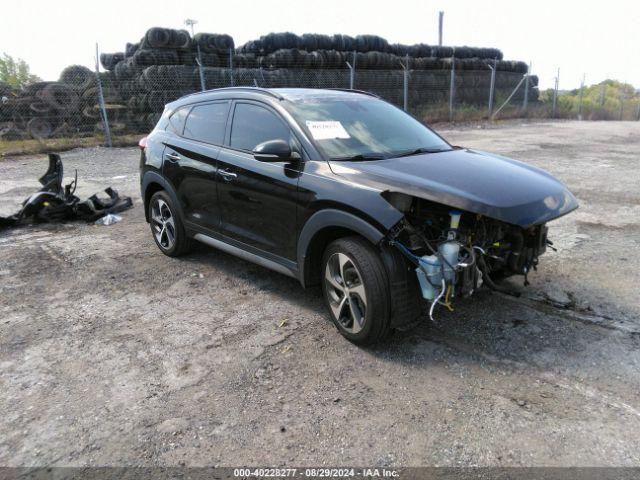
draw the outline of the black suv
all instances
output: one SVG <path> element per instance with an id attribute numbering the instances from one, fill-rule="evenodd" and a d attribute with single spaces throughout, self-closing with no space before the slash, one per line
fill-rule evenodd
<path id="1" fill-rule="evenodd" d="M 432 319 L 436 305 L 450 306 L 456 297 L 470 295 L 481 286 L 506 291 L 498 280 L 513 274 L 527 275 L 548 245 L 546 222 L 576 209 L 577 201 L 563 184 L 544 171 L 507 158 L 453 146 L 411 116 L 374 95 L 352 90 L 276 89 L 237 87 L 192 94 L 169 104 L 151 134 L 141 141 L 141 192 L 154 240 L 165 255 L 175 256 L 187 253 L 194 239 L 298 279 L 304 287 L 320 284 L 333 321 L 345 338 L 363 345 L 383 339 L 392 329 L 415 322 L 426 306 Z"/>

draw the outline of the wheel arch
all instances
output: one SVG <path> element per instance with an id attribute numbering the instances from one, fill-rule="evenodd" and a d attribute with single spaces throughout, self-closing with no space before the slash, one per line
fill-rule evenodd
<path id="1" fill-rule="evenodd" d="M 178 200 L 178 196 L 173 188 L 166 179 L 156 172 L 146 172 L 143 177 L 141 184 L 141 190 L 144 207 L 145 217 L 146 221 L 149 222 L 149 214 L 148 210 L 149 202 L 154 193 L 162 190 L 167 192 L 173 202 L 175 207 L 182 218 L 184 218 L 180 203 Z"/>
<path id="2" fill-rule="evenodd" d="M 321 263 L 323 253 L 327 245 L 338 238 L 354 235 L 360 235 L 379 248 L 381 259 L 386 270 L 389 284 L 391 303 L 391 327 L 398 327 L 410 324 L 418 319 L 421 312 L 420 295 L 417 279 L 413 266 L 409 265 L 405 257 L 396 248 L 383 244 L 384 234 L 378 229 L 365 220 L 351 213 L 335 209 L 326 209 L 318 212 L 311 216 L 302 229 L 298 242 L 298 273 L 300 281 L 304 287 L 318 284 L 321 279 Z"/>
<path id="3" fill-rule="evenodd" d="M 317 212 L 308 219 L 300 233 L 297 245 L 297 260 L 299 272 L 299 279 L 304 287 L 317 284 L 320 278 L 320 265 L 323 252 L 327 245 L 338 238 L 353 235 L 360 235 L 375 245 L 379 244 L 385 235 L 367 221 L 351 213 L 335 209 L 326 209 Z"/>

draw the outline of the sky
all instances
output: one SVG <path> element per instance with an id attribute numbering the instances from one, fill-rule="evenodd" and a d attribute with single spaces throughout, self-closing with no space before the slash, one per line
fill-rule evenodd
<path id="1" fill-rule="evenodd" d="M 57 79 L 61 70 L 72 63 L 94 67 L 96 41 L 102 52 L 123 51 L 125 43 L 138 41 L 151 26 L 182 28 L 185 18 L 197 19 L 196 31 L 232 34 L 237 45 L 270 32 L 368 34 L 376 34 L 386 38 L 390 43 L 417 43 L 438 44 L 438 11 L 445 11 L 443 44 L 496 47 L 503 51 L 505 59 L 525 61 L 532 64 L 532 73 L 538 75 L 541 88 L 550 88 L 560 67 L 560 89 L 578 88 L 584 74 L 588 85 L 609 78 L 625 81 L 640 89 L 640 1 L 628 0 L 564 0 L 495 0 L 450 0 L 446 1 L 406 0 L 365 1 L 329 0 L 316 1 L 266 0 L 255 1 L 213 0 L 156 0 L 152 1 L 110 0 L 105 2 L 58 0 L 5 1 L 0 10 L 0 51 L 25 60 L 35 74 L 46 80 Z"/>

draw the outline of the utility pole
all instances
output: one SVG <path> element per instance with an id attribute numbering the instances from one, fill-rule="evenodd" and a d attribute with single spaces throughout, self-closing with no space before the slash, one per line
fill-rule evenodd
<path id="1" fill-rule="evenodd" d="M 192 36 L 194 36 L 194 25 L 198 23 L 198 21 L 194 19 L 187 18 L 184 22 L 184 25 L 190 27 Z"/>
<path id="2" fill-rule="evenodd" d="M 201 54 L 200 45 L 196 43 L 196 63 L 198 67 L 201 91 L 206 91 L 206 86 L 202 58 Z M 194 30 L 194 25 L 199 22 L 195 19 L 187 18 L 184 22 L 184 26 L 190 27 L 192 39 L 195 35 Z"/>
<path id="3" fill-rule="evenodd" d="M 443 33 L 443 21 L 444 11 L 439 11 L 439 24 L 438 22 L 439 40 L 438 45 L 442 47 Z"/>

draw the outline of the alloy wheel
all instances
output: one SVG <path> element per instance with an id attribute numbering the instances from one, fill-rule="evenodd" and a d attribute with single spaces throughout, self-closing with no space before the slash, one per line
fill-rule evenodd
<path id="1" fill-rule="evenodd" d="M 167 203 L 163 200 L 159 198 L 153 202 L 151 211 L 152 227 L 155 238 L 158 244 L 165 250 L 169 250 L 175 245 L 175 230 L 176 232 L 174 217 Z"/>
<path id="2" fill-rule="evenodd" d="M 345 253 L 334 253 L 328 260 L 325 267 L 325 275 L 324 279 L 330 307 L 335 317 L 346 331 L 355 334 L 361 331 L 364 326 L 367 301 L 366 294 L 362 278 L 354 262 Z"/>

